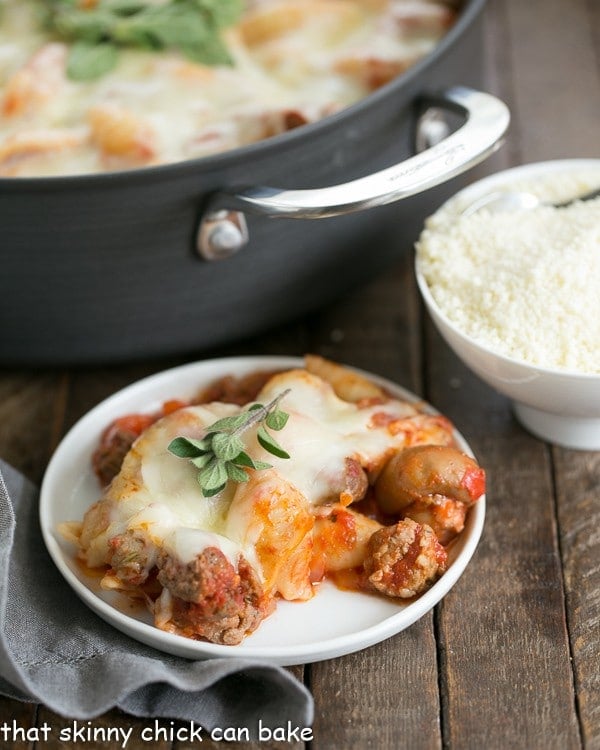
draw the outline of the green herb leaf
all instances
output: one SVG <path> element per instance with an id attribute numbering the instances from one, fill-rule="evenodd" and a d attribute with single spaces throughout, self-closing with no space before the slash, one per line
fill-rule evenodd
<path id="1" fill-rule="evenodd" d="M 184 55 L 194 61 L 201 64 L 211 66 L 218 66 L 216 65 L 228 66 L 232 65 L 233 60 L 222 40 L 217 37 L 211 36 L 207 36 L 202 39 L 197 37 L 187 44 L 183 43 L 178 46 Z"/>
<path id="2" fill-rule="evenodd" d="M 288 459 L 291 457 L 266 430 L 261 424 L 257 431 L 257 440 L 264 449 L 273 455 L 284 459 Z"/>
<path id="3" fill-rule="evenodd" d="M 227 462 L 226 467 L 227 474 L 230 479 L 238 483 L 244 483 L 249 481 L 248 473 L 231 462 Z"/>
<path id="4" fill-rule="evenodd" d="M 58 9 L 49 11 L 48 23 L 52 31 L 65 40 L 72 42 L 84 42 L 95 44 L 105 41 L 111 41 L 111 29 L 115 19 L 112 14 L 101 8 L 90 10 L 86 10 L 70 7 L 63 2 L 53 3 Z"/>
<path id="5" fill-rule="evenodd" d="M 268 427 L 276 431 L 279 431 L 283 429 L 287 423 L 289 415 L 281 410 L 275 408 L 266 418 L 265 422 Z"/>
<path id="6" fill-rule="evenodd" d="M 202 455 L 189 460 L 196 468 L 201 469 L 208 465 L 209 461 L 213 460 L 213 455 L 210 453 L 206 453 Z"/>
<path id="7" fill-rule="evenodd" d="M 225 461 L 229 461 L 235 458 L 244 449 L 244 445 L 241 439 L 237 436 L 224 433 L 220 433 L 215 435 L 212 441 L 212 449 L 216 457 Z"/>
<path id="8" fill-rule="evenodd" d="M 208 0 L 191 0 L 191 4 L 196 6 L 202 12 L 210 15 L 216 26 L 220 28 L 229 26 L 235 23 L 243 11 L 244 5 L 243 0 Z"/>
<path id="9" fill-rule="evenodd" d="M 211 445 L 204 440 L 200 441 L 180 436 L 171 441 L 168 447 L 168 451 L 178 457 L 183 458 L 193 458 L 201 455 L 207 451 Z"/>
<path id="10" fill-rule="evenodd" d="M 203 486 L 202 490 L 202 493 L 204 497 L 211 497 L 216 495 L 220 492 L 225 488 L 226 484 L 221 485 L 221 486 L 210 489 L 204 488 Z"/>
<path id="11" fill-rule="evenodd" d="M 68 67 L 68 75 L 76 80 L 90 80 L 106 73 L 116 65 L 119 46 L 153 50 L 176 49 L 190 58 L 207 65 L 230 65 L 232 60 L 221 36 L 222 29 L 236 22 L 243 11 L 243 0 L 164 0 L 158 3 L 150 0 L 99 0 L 88 8 L 71 0 L 39 0 L 44 23 L 53 34 L 75 46 Z"/>
<path id="12" fill-rule="evenodd" d="M 72 46 L 67 61 L 67 76 L 73 80 L 82 81 L 93 80 L 105 74 L 115 67 L 118 57 L 117 47 L 110 43 L 97 43 L 85 41 L 79 41 Z"/>
<path id="13" fill-rule="evenodd" d="M 281 458 L 291 458 L 288 454 L 268 432 L 265 425 L 275 430 L 282 430 L 288 420 L 288 415 L 278 408 L 278 404 L 289 391 L 287 389 L 265 406 L 261 404 L 253 404 L 247 410 L 236 415 L 218 420 L 209 427 L 205 436 L 200 440 L 179 436 L 168 445 L 168 451 L 181 458 L 188 459 L 199 471 L 197 478 L 204 496 L 211 497 L 222 491 L 229 480 L 240 483 L 247 482 L 249 478 L 246 469 L 261 470 L 271 468 L 270 464 L 252 458 L 246 451 L 240 435 L 258 422 L 257 439 L 264 449 Z"/>
<path id="14" fill-rule="evenodd" d="M 272 467 L 272 465 L 268 463 L 253 459 L 245 452 L 241 452 L 233 461 L 236 465 L 251 468 L 257 470 L 263 470 L 268 469 Z"/>
<path id="15" fill-rule="evenodd" d="M 212 432 L 217 432 L 224 430 L 233 430 L 237 429 L 243 425 L 246 419 L 246 415 L 243 412 L 239 414 L 217 420 L 210 428 Z"/>
<path id="16" fill-rule="evenodd" d="M 216 491 L 217 492 L 224 488 L 227 481 L 227 472 L 224 463 L 214 457 L 205 468 L 199 473 L 198 480 L 204 492 Z"/>

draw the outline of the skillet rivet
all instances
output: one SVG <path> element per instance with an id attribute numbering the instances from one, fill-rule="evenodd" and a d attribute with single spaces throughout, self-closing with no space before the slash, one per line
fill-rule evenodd
<path id="1" fill-rule="evenodd" d="M 201 223 L 197 239 L 197 252 L 205 260 L 212 261 L 225 259 L 237 253 L 248 241 L 248 233 L 245 218 L 242 213 L 235 211 L 219 211 L 207 215 Z"/>
<path id="2" fill-rule="evenodd" d="M 236 252 L 241 248 L 242 242 L 242 236 L 238 227 L 228 221 L 226 221 L 217 225 L 212 231 L 209 237 L 209 243 L 214 255 L 220 258 L 228 257 Z"/>

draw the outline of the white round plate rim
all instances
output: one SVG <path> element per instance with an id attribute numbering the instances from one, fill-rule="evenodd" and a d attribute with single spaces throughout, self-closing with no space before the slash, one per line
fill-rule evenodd
<path id="1" fill-rule="evenodd" d="M 485 496 L 471 509 L 463 532 L 454 544 L 451 554 L 452 562 L 443 576 L 423 595 L 407 604 L 368 594 L 341 591 L 326 581 L 310 602 L 294 603 L 280 601 L 274 614 L 265 620 L 254 634 L 237 646 L 228 646 L 197 641 L 160 630 L 137 615 L 123 613 L 109 602 L 109 594 L 94 590 L 94 581 L 84 574 L 75 563 L 73 546 L 63 539 L 57 529 L 59 523 L 67 519 L 60 505 L 63 498 L 75 498 L 81 473 L 83 481 L 93 478 L 89 458 L 101 431 L 113 418 L 138 410 L 151 411 L 166 399 L 190 396 L 205 384 L 225 374 L 237 375 L 259 370 L 279 369 L 303 366 L 303 360 L 295 357 L 269 356 L 249 356 L 202 360 L 162 371 L 131 384 L 99 403 L 71 427 L 53 454 L 43 479 L 40 496 L 40 524 L 44 541 L 51 558 L 66 581 L 87 606 L 108 623 L 133 638 L 164 652 L 192 659 L 223 657 L 265 660 L 283 666 L 319 661 L 352 653 L 389 638 L 409 626 L 425 614 L 447 594 L 462 574 L 475 551 L 482 532 L 485 514 Z M 374 612 L 375 622 L 351 631 L 311 637 L 304 643 L 252 643 L 261 630 L 279 628 L 276 633 L 283 632 L 283 625 L 302 622 L 300 614 L 314 607 L 319 624 L 324 613 L 339 615 L 340 602 L 351 607 L 342 618 L 346 623 L 359 604 L 367 613 Z M 352 368 L 384 386 L 397 396 L 415 402 L 424 403 L 420 398 L 393 382 L 370 373 Z M 472 455 L 470 446 L 456 429 L 455 438 L 461 450 Z M 85 497 L 77 501 L 84 511 L 95 498 Z M 81 470 L 80 460 L 87 458 L 86 466 Z M 436 414 L 436 410 L 426 404 L 427 411 Z M 59 490 L 66 487 L 70 494 Z"/>

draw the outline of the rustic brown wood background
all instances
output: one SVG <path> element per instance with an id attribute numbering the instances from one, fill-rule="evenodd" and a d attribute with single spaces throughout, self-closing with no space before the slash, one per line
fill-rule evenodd
<path id="1" fill-rule="evenodd" d="M 489 474 L 488 514 L 482 542 L 467 572 L 440 605 L 408 630 L 359 654 L 294 669 L 314 693 L 316 712 L 312 750 L 418 749 L 600 749 L 600 454 L 554 448 L 530 436 L 515 422 L 507 402 L 470 374 L 446 348 L 423 313 L 414 284 L 411 248 L 407 246 L 392 271 L 316 316 L 211 355 L 257 353 L 299 354 L 310 350 L 386 376 L 423 395 L 452 418 L 467 437 Z M 600 2 L 596 0 L 491 0 L 486 15 L 486 65 L 488 88 L 509 103 L 513 117 L 508 144 L 479 170 L 478 175 L 521 163 L 561 157 L 600 157 Z M 38 482 L 52 451 L 74 420 L 103 398 L 127 383 L 177 362 L 163 361 L 134 366 L 65 372 L 0 371 L 0 455 Z M 16 719 L 21 727 L 49 722 L 56 737 L 63 720 L 46 709 L 0 698 L 0 721 Z M 96 725 L 136 727 L 129 748 L 141 750 L 149 745 L 133 738 L 146 723 L 115 711 L 95 720 Z M 157 750 L 191 750 L 191 744 L 155 743 Z M 5 750 L 34 749 L 34 743 L 8 742 Z M 64 746 L 55 739 L 37 746 L 54 750 Z M 87 749 L 118 747 L 91 743 Z M 261 747 L 284 747 L 283 743 L 262 743 Z M 231 747 L 205 741 L 202 747 Z"/>

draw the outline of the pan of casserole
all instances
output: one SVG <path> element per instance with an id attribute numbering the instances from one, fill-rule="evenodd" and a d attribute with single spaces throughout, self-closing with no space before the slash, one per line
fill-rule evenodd
<path id="1" fill-rule="evenodd" d="M 6 0 L 0 6 L 0 206 L 3 270 L 0 280 L 0 362 L 38 364 L 111 361 L 194 350 L 240 337 L 313 309 L 380 270 L 395 257 L 398 229 L 409 242 L 445 183 L 485 157 L 496 146 L 508 124 L 508 111 L 499 100 L 470 88 L 480 86 L 480 24 L 484 0 L 450 3 L 445 0 L 142 0 Z M 441 112 L 462 125 L 437 144 Z M 415 129 L 424 153 L 414 156 Z"/>

